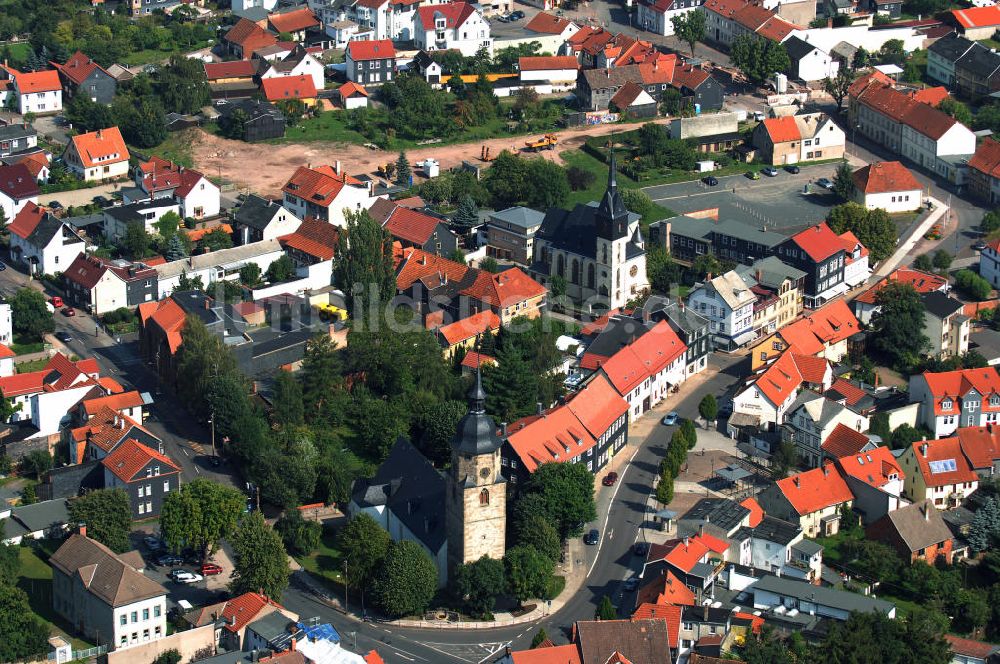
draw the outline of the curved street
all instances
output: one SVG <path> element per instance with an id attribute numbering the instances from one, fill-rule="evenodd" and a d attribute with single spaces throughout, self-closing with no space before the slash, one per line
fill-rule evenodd
<path id="1" fill-rule="evenodd" d="M 631 613 L 632 596 L 623 602 L 622 581 L 641 569 L 641 558 L 633 555 L 631 548 L 636 539 L 649 535 L 653 526 L 647 505 L 658 467 L 673 429 L 659 424 L 664 413 L 676 410 L 682 417 L 695 418 L 699 401 L 707 393 L 722 395 L 737 382 L 741 374 L 737 367 L 743 356 L 712 355 L 705 375 L 690 380 L 678 395 L 670 396 L 632 425 L 629 444 L 621 453 L 628 460 L 619 470 L 619 479 L 614 487 L 602 487 L 596 498 L 598 520 L 585 526 L 598 528 L 602 535 L 599 547 L 583 547 L 584 559 L 574 561 L 574 568 L 587 575 L 583 584 L 558 610 L 536 621 L 511 626 L 481 629 L 439 628 L 407 628 L 386 624 L 363 622 L 332 608 L 307 592 L 291 585 L 284 595 L 281 603 L 304 619 L 315 616 L 333 624 L 344 639 L 345 645 L 362 653 L 376 648 L 386 662 L 458 662 L 475 663 L 494 660 L 508 645 L 513 649 L 526 649 L 537 630 L 542 627 L 555 643 L 568 643 L 572 624 L 579 620 L 592 620 L 598 603 L 604 595 L 609 595 L 623 618 Z M 567 585 L 572 589 L 573 581 L 567 578 Z"/>

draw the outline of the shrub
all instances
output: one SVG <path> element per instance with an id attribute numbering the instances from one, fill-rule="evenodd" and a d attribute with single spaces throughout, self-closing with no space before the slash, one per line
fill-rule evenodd
<path id="1" fill-rule="evenodd" d="M 566 583 L 565 577 L 556 575 L 552 575 L 547 582 L 544 597 L 541 599 L 551 600 L 555 599 L 564 590 Z"/>

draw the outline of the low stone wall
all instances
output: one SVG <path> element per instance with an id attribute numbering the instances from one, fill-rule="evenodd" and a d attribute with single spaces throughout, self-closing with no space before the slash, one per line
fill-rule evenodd
<path id="1" fill-rule="evenodd" d="M 181 632 L 140 645 L 111 652 L 97 660 L 103 664 L 141 664 L 155 660 L 157 656 L 166 651 L 173 649 L 179 650 L 181 657 L 181 662 L 189 662 L 197 651 L 210 647 L 215 648 L 215 627 L 213 623 L 204 626 Z"/>

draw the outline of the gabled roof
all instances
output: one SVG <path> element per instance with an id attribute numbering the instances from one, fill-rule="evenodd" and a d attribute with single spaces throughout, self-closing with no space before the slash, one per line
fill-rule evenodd
<path id="1" fill-rule="evenodd" d="M 13 76 L 18 90 L 22 94 L 29 94 L 59 91 L 62 87 L 57 70 L 45 70 L 34 72 L 21 72 L 10 67 L 3 67 Z"/>
<path id="2" fill-rule="evenodd" d="M 658 574 L 650 579 L 646 579 L 637 592 L 636 605 L 648 603 L 654 605 L 681 605 L 694 606 L 696 602 L 695 594 L 667 568 L 661 568 Z"/>
<path id="3" fill-rule="evenodd" d="M 13 220 L 7 225 L 7 230 L 17 236 L 26 240 L 35 230 L 44 217 L 48 214 L 45 208 L 41 207 L 30 201 L 23 206 L 23 207 L 15 216 Z"/>
<path id="4" fill-rule="evenodd" d="M 628 404 L 613 388 L 602 375 L 596 375 L 583 388 L 567 400 L 567 406 L 594 437 L 598 438 L 611 428 L 613 423 L 628 412 Z"/>
<path id="5" fill-rule="evenodd" d="M 675 604 L 660 604 L 644 603 L 639 605 L 631 617 L 633 620 L 644 619 L 651 619 L 664 620 L 667 626 L 670 648 L 676 650 L 679 646 L 679 633 L 681 626 L 683 607 Z M 551 662 L 551 664 L 564 664 L 561 662 Z"/>
<path id="6" fill-rule="evenodd" d="M 858 453 L 872 441 L 866 435 L 839 422 L 834 429 L 821 445 L 822 450 L 833 457 L 838 458 Z"/>
<path id="7" fill-rule="evenodd" d="M 945 397 L 949 397 L 953 400 L 963 397 L 972 390 L 976 390 L 980 396 L 984 398 L 984 407 L 988 408 L 985 399 L 992 394 L 1000 394 L 1000 375 L 994 367 L 987 367 L 979 369 L 969 369 L 944 372 L 926 372 L 922 374 L 932 396 L 939 400 Z"/>
<path id="8" fill-rule="evenodd" d="M 881 519 L 879 525 L 893 530 L 912 554 L 925 549 L 951 540 L 953 536 L 951 530 L 944 521 L 941 515 L 930 500 L 904 506 L 891 511 Z M 871 531 L 877 533 L 882 529 L 873 524 Z"/>
<path id="9" fill-rule="evenodd" d="M 475 7 L 469 3 L 461 2 L 454 2 L 439 5 L 419 6 L 417 10 L 419 24 L 426 30 L 435 30 L 435 18 L 443 18 L 446 22 L 446 29 L 455 29 L 461 26 L 471 16 L 476 13 Z"/>
<path id="10" fill-rule="evenodd" d="M 859 331 L 859 323 L 844 300 L 834 300 L 806 317 L 782 328 L 778 333 L 794 352 L 811 355 L 819 353 L 828 347 L 846 339 Z"/>
<path id="11" fill-rule="evenodd" d="M 117 126 L 73 136 L 69 138 L 84 168 L 89 168 L 129 160 L 130 154 L 118 127 Z"/>
<path id="12" fill-rule="evenodd" d="M 825 393 L 828 397 L 838 401 L 842 399 L 847 406 L 854 406 L 869 395 L 866 391 L 843 378 L 838 378 Z"/>
<path id="13" fill-rule="evenodd" d="M 518 59 L 518 67 L 519 71 L 555 70 L 563 69 L 571 69 L 575 70 L 581 68 L 575 56 L 525 56 Z"/>
<path id="14" fill-rule="evenodd" d="M 961 427 L 956 430 L 955 434 L 959 439 L 961 450 L 974 469 L 992 469 L 995 460 L 1000 459 L 1000 427 L 994 425 L 983 427 Z"/>
<path id="15" fill-rule="evenodd" d="M 89 592 L 97 598 L 112 607 L 124 606 L 143 600 L 166 595 L 166 590 L 159 584 L 148 578 L 101 543 L 79 534 L 72 534 L 48 560 L 52 566 L 72 578 L 78 578 Z"/>
<path id="16" fill-rule="evenodd" d="M 953 33 L 937 40 L 927 48 L 929 51 L 946 60 L 953 63 L 973 46 L 975 42 Z"/>
<path id="17" fill-rule="evenodd" d="M 80 51 L 76 51 L 63 65 L 56 64 L 57 70 L 77 85 L 82 84 L 95 70 L 99 70 L 110 76 L 110 74 L 88 56 Z"/>
<path id="18" fill-rule="evenodd" d="M 334 202 L 345 185 L 358 182 L 346 174 L 337 174 L 332 167 L 326 165 L 314 167 L 299 166 L 281 190 L 286 193 L 300 198 L 320 207 L 328 207 Z"/>
<path id="19" fill-rule="evenodd" d="M 387 199 L 378 199 L 369 211 L 372 217 L 383 226 L 390 235 L 398 239 L 423 247 L 429 242 L 444 222 L 439 218 L 429 214 L 398 205 L 394 202 Z M 448 232 L 446 228 L 442 232 Z"/>
<path id="20" fill-rule="evenodd" d="M 825 384 L 826 379 L 830 371 L 830 363 L 824 358 L 796 353 L 792 353 L 794 362 L 804 382 L 821 385 Z"/>
<path id="21" fill-rule="evenodd" d="M 273 30 L 279 33 L 294 33 L 311 27 L 315 27 L 321 24 L 311 9 L 307 7 L 283 13 L 271 14 L 268 17 L 268 21 Z"/>
<path id="22" fill-rule="evenodd" d="M 318 95 L 312 75 L 299 75 L 297 76 L 281 76 L 261 79 L 261 88 L 267 100 L 273 102 L 285 99 L 313 99 Z"/>
<path id="23" fill-rule="evenodd" d="M 358 40 L 349 42 L 347 46 L 347 53 L 354 62 L 371 60 L 395 58 L 395 53 L 394 46 L 391 40 L 386 39 L 382 40 Z"/>
<path id="24" fill-rule="evenodd" d="M 238 45 L 243 49 L 245 54 L 250 51 L 276 44 L 277 38 L 254 22 L 245 18 L 241 18 L 222 38 L 226 41 Z"/>
<path id="25" fill-rule="evenodd" d="M 779 406 L 798 391 L 802 384 L 803 380 L 792 353 L 786 351 L 759 376 L 753 384 L 773 405 Z"/>
<path id="26" fill-rule="evenodd" d="M 969 167 L 973 169 L 981 172 L 989 176 L 1000 177 L 1000 143 L 993 138 L 987 137 L 978 146 L 973 156 L 969 161 Z"/>
<path id="27" fill-rule="evenodd" d="M 182 342 L 181 332 L 186 320 L 186 315 L 183 309 L 171 298 L 166 298 L 156 302 L 141 303 L 138 308 L 140 319 L 144 327 L 148 323 L 154 324 L 161 329 L 167 341 L 170 353 L 174 355 Z"/>
<path id="28" fill-rule="evenodd" d="M 133 390 L 134 391 L 124 392 L 83 400 L 81 404 L 87 417 L 92 417 L 105 407 L 111 408 L 116 411 L 121 411 L 138 407 L 146 403 L 140 392 Z"/>
<path id="29" fill-rule="evenodd" d="M 881 281 L 856 298 L 854 302 L 861 302 L 875 306 L 877 293 L 888 283 L 895 282 L 911 285 L 918 293 L 927 293 L 944 289 L 948 284 L 948 280 L 944 277 L 910 268 L 898 268 Z"/>
<path id="30" fill-rule="evenodd" d="M 476 299 L 493 308 L 506 308 L 525 301 L 543 296 L 547 292 L 546 288 L 534 280 L 521 269 L 516 266 L 498 273 L 492 273 L 481 270 L 477 271 L 475 278 L 470 285 L 462 289 L 462 294 Z"/>
<path id="31" fill-rule="evenodd" d="M 617 654 L 632 664 L 661 664 L 671 661 L 669 638 L 666 620 L 634 620 L 578 621 L 575 626 L 576 640 L 584 663 L 599 662 L 603 664 L 616 660 L 608 659 Z"/>
<path id="32" fill-rule="evenodd" d="M 534 649 L 510 652 L 511 664 L 583 664 L 576 644 L 554 645 L 551 641 L 547 641 Z"/>
<path id="33" fill-rule="evenodd" d="M 802 516 L 852 500 L 853 496 L 847 484 L 831 463 L 822 467 L 787 477 L 777 482 L 778 489 L 797 513 Z"/>
<path id="34" fill-rule="evenodd" d="M 205 63 L 204 67 L 207 79 L 211 81 L 219 79 L 234 78 L 252 78 L 256 73 L 256 64 L 251 60 L 246 59 L 234 61 L 213 63 Z"/>
<path id="35" fill-rule="evenodd" d="M 764 511 L 756 499 L 752 497 L 749 497 L 740 502 L 740 505 L 750 510 L 750 512 L 748 524 L 750 528 L 754 528 L 760 523 L 764 516 Z"/>
<path id="36" fill-rule="evenodd" d="M 818 47 L 796 36 L 792 36 L 783 43 L 790 57 L 794 61 L 799 60 L 813 52 L 814 50 L 818 50 Z"/>
<path id="37" fill-rule="evenodd" d="M 487 310 L 477 313 L 444 326 L 437 329 L 437 333 L 444 341 L 447 347 L 451 347 L 468 340 L 477 337 L 487 331 L 495 332 L 500 326 L 500 318 L 491 310 Z"/>
<path id="38" fill-rule="evenodd" d="M 646 92 L 644 87 L 635 82 L 629 81 L 622 86 L 615 95 L 611 98 L 610 103 L 619 109 L 626 109 L 632 106 L 635 101 Z M 647 95 L 646 100 L 651 99 Z"/>
<path id="39" fill-rule="evenodd" d="M 950 652 L 971 658 L 975 658 L 988 661 L 990 656 L 996 653 L 1000 650 L 1000 646 L 985 642 L 964 638 L 951 634 L 947 634 L 943 636 L 948 642 Z"/>
<path id="40" fill-rule="evenodd" d="M 349 81 L 338 88 L 338 92 L 343 100 L 355 95 L 359 95 L 368 98 L 369 94 L 363 86 L 353 81 Z"/>
<path id="41" fill-rule="evenodd" d="M 913 91 L 910 95 L 913 100 L 935 107 L 950 97 L 948 90 L 942 86 L 935 86 Z"/>
<path id="42" fill-rule="evenodd" d="M 307 217 L 294 232 L 278 238 L 282 246 L 298 250 L 323 261 L 332 259 L 335 254 L 339 239 L 339 232 L 338 227 L 313 217 Z"/>
<path id="43" fill-rule="evenodd" d="M 875 194 L 922 190 L 922 186 L 909 170 L 898 161 L 891 161 L 887 162 L 878 162 L 862 167 L 853 173 L 852 178 L 858 190 L 867 194 Z"/>
<path id="44" fill-rule="evenodd" d="M 966 9 L 956 9 L 951 11 L 950 14 L 958 25 L 964 28 L 972 28 L 996 26 L 1000 26 L 1000 7 L 993 5 L 982 7 L 974 7 Z"/>
<path id="45" fill-rule="evenodd" d="M 26 198 L 37 197 L 40 193 L 38 183 L 25 164 L 20 163 L 9 165 L 0 165 L 0 192 L 10 198 L 16 200 L 22 200 Z"/>
<path id="46" fill-rule="evenodd" d="M 946 486 L 962 483 L 978 481 L 978 476 L 972 468 L 962 451 L 960 441 L 956 436 L 952 438 L 921 441 L 915 441 L 906 453 L 914 455 L 920 472 L 927 488 Z"/>
<path id="47" fill-rule="evenodd" d="M 129 483 L 135 480 L 141 474 L 140 479 L 146 479 L 146 475 L 143 471 L 150 462 L 157 462 L 160 466 L 159 476 L 167 475 L 180 472 L 180 468 L 173 463 L 169 458 L 133 439 L 127 439 L 119 445 L 107 456 L 102 459 L 102 464 L 113 474 L 124 482 Z"/>
<path id="48" fill-rule="evenodd" d="M 898 480 L 905 479 L 905 474 L 900 467 L 898 461 L 889 448 L 882 445 L 868 451 L 851 453 L 838 458 L 836 462 L 838 467 L 843 474 L 857 479 L 876 488 L 881 488 L 891 481 L 893 476 Z"/>
<path id="49" fill-rule="evenodd" d="M 563 18 L 544 12 L 539 12 L 523 27 L 527 30 L 544 34 L 561 35 L 567 28 L 573 24 L 570 20 Z"/>
<path id="50" fill-rule="evenodd" d="M 559 405 L 541 414 L 527 417 L 512 423 L 508 428 L 506 442 L 515 453 L 529 474 L 545 462 L 564 462 L 585 454 L 595 446 L 596 439 L 579 420 L 571 409 L 564 405 Z"/>
<path id="51" fill-rule="evenodd" d="M 791 237 L 791 241 L 808 255 L 813 261 L 818 262 L 822 261 L 842 250 L 836 235 L 825 222 L 821 222 Z"/>

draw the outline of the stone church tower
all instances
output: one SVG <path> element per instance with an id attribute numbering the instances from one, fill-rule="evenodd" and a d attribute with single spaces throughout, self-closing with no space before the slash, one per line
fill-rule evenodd
<path id="1" fill-rule="evenodd" d="M 501 473 L 501 452 L 502 440 L 497 436 L 495 423 L 485 412 L 486 395 L 482 387 L 481 374 L 477 369 L 475 384 L 469 393 L 469 410 L 459 423 L 456 435 L 452 441 L 452 465 L 446 480 L 446 510 L 449 571 L 457 565 L 476 561 L 484 555 L 499 560 L 505 554 L 506 498 L 506 481 Z"/>

